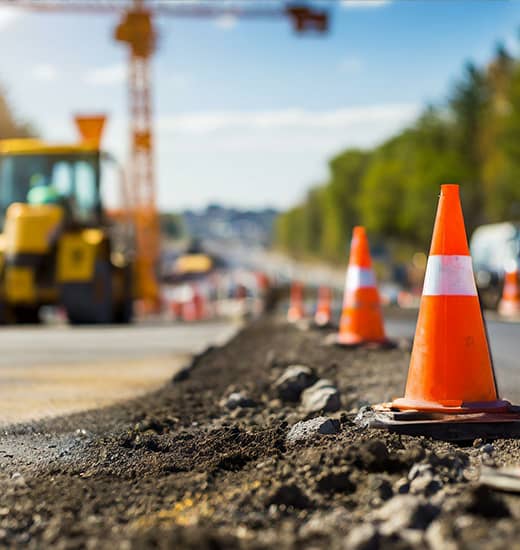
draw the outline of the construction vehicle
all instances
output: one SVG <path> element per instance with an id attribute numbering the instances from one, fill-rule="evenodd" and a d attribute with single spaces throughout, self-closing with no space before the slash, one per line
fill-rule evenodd
<path id="1" fill-rule="evenodd" d="M 105 120 L 103 116 L 90 117 L 77 117 L 76 121 L 81 135 L 81 142 L 74 144 L 53 144 L 33 139 L 0 140 L 0 215 L 3 231 L 0 235 L 0 318 L 5 323 L 20 323 L 37 322 L 41 305 L 61 305 L 71 323 L 97 323 L 130 322 L 132 315 L 134 259 L 132 224 L 111 221 L 102 202 L 101 185 L 102 166 L 107 163 L 115 164 L 115 160 L 100 150 L 101 136 Z M 122 186 L 121 197 L 126 196 Z"/>

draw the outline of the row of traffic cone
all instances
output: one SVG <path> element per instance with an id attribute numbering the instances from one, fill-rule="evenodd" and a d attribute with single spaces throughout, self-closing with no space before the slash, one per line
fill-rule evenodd
<path id="1" fill-rule="evenodd" d="M 389 341 L 385 334 L 379 296 L 371 261 L 368 239 L 364 227 L 354 227 L 349 263 L 347 270 L 342 311 L 337 339 L 337 343 L 343 345 L 357 345 L 366 343 L 385 344 Z M 331 321 L 331 306 L 332 294 L 329 287 L 320 287 L 317 306 L 314 321 L 317 326 L 328 326 Z M 293 322 L 303 319 L 305 315 L 303 300 L 303 287 L 301 283 L 293 282 L 291 289 L 290 304 L 288 312 L 288 321 Z"/>
<path id="2" fill-rule="evenodd" d="M 475 283 L 459 194 L 459 185 L 442 185 L 426 272 L 404 398 L 394 399 L 390 407 L 395 410 L 412 410 L 448 413 L 491 412 L 507 412 L 511 406 L 509 402 L 499 399 L 482 315 Z M 363 227 L 355 227 L 353 235 L 349 264 L 347 271 L 343 308 L 337 340 L 341 344 L 358 344 L 366 342 L 382 343 L 386 341 L 379 297 L 372 268 L 367 237 Z M 507 297 L 511 303 L 520 303 L 520 294 L 511 274 Z M 292 295 L 293 300 L 303 293 L 300 289 Z M 292 303 L 293 312 L 298 310 Z"/>

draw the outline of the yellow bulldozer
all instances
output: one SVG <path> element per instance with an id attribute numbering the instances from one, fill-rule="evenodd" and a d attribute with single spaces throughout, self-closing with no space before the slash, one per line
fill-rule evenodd
<path id="1" fill-rule="evenodd" d="M 62 306 L 72 324 L 128 322 L 132 319 L 134 258 L 134 237 L 131 223 L 120 218 L 116 221 L 111 219 L 102 198 L 102 176 L 104 164 L 110 165 L 113 173 L 122 175 L 115 160 L 99 148 L 105 117 L 76 117 L 81 137 L 80 143 L 59 145 L 33 139 L 0 140 L 0 221 L 3 227 L 0 237 L 0 321 L 6 323 L 32 323 L 38 321 L 41 307 L 47 305 Z"/>

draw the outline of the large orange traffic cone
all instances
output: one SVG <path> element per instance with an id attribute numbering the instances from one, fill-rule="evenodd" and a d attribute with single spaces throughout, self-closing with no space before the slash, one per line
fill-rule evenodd
<path id="1" fill-rule="evenodd" d="M 300 282 L 294 281 L 291 287 L 290 299 L 290 303 L 287 316 L 287 320 L 290 322 L 296 322 L 304 318 L 305 314 L 303 302 L 303 286 Z"/>
<path id="2" fill-rule="evenodd" d="M 506 267 L 503 292 L 498 308 L 498 312 L 502 315 L 511 317 L 520 315 L 520 295 L 519 272 L 518 265 L 515 263 L 507 268 Z"/>
<path id="3" fill-rule="evenodd" d="M 315 324 L 320 327 L 325 327 L 331 324 L 331 289 L 325 286 L 321 286 L 318 291 L 318 299 L 317 306 L 315 314 L 314 319 Z"/>
<path id="4" fill-rule="evenodd" d="M 405 393 L 405 397 L 393 401 L 392 406 L 398 409 L 454 413 L 500 411 L 508 409 L 510 403 L 498 399 L 488 345 L 474 279 L 459 196 L 459 185 L 442 185 L 441 192 L 427 267 Z"/>
<path id="5" fill-rule="evenodd" d="M 344 345 L 355 345 L 365 343 L 384 343 L 388 342 L 385 335 L 379 295 L 376 285 L 374 273 L 372 267 L 368 241 L 364 227 L 354 227 L 351 245 L 349 263 L 347 271 L 343 306 L 337 342 Z"/>

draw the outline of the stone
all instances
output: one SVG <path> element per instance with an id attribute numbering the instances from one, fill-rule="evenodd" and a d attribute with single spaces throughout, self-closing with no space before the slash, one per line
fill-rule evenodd
<path id="1" fill-rule="evenodd" d="M 316 489 L 322 493 L 337 493 L 350 494 L 356 491 L 356 485 L 351 481 L 350 472 L 346 469 L 338 469 L 336 470 L 328 471 L 319 475 L 316 480 Z"/>
<path id="2" fill-rule="evenodd" d="M 459 546 L 454 538 L 452 529 L 447 524 L 447 523 L 440 520 L 434 520 L 428 528 L 426 532 L 426 540 L 431 550 L 458 550 Z"/>
<path id="3" fill-rule="evenodd" d="M 383 507 L 373 513 L 372 518 L 380 523 L 380 532 L 385 535 L 397 534 L 404 529 L 414 529 L 425 530 L 429 525 L 440 513 L 440 508 L 431 504 L 424 502 L 418 497 L 413 495 L 408 494 L 406 495 L 398 495 L 389 500 Z"/>
<path id="4" fill-rule="evenodd" d="M 302 408 L 308 413 L 322 412 L 334 412 L 340 409 L 341 405 L 340 393 L 331 381 L 323 379 L 317 382 L 303 391 L 301 395 Z"/>
<path id="5" fill-rule="evenodd" d="M 309 367 L 301 365 L 294 365 L 288 367 L 282 375 L 278 378 L 274 384 L 274 388 L 282 401 L 294 402 L 298 401 L 302 392 L 316 381 L 316 377 L 312 369 Z"/>
<path id="6" fill-rule="evenodd" d="M 375 526 L 369 523 L 365 523 L 352 529 L 347 537 L 346 541 L 345 548 L 349 550 L 377 550 L 379 547 L 379 534 Z"/>
<path id="7" fill-rule="evenodd" d="M 287 441 L 290 443 L 294 443 L 311 439 L 318 435 L 331 435 L 339 433 L 340 429 L 340 424 L 338 420 L 320 416 L 306 421 L 300 421 L 292 426 L 287 435 Z"/>
<path id="8" fill-rule="evenodd" d="M 239 408 L 254 407 L 256 403 L 243 392 L 233 392 L 223 399 L 222 399 L 220 403 L 221 407 L 233 410 Z"/>
<path id="9" fill-rule="evenodd" d="M 278 486 L 267 499 L 266 504 L 268 507 L 273 505 L 278 506 L 285 505 L 283 506 L 292 507 L 296 509 L 305 509 L 311 507 L 311 502 L 307 496 L 296 484 L 292 483 L 293 484 L 286 484 Z"/>
<path id="10" fill-rule="evenodd" d="M 417 477 L 411 481 L 410 486 L 410 492 L 414 494 L 423 494 L 428 497 L 433 495 L 441 489 L 443 485 L 441 481 L 433 477 L 428 475 Z"/>

